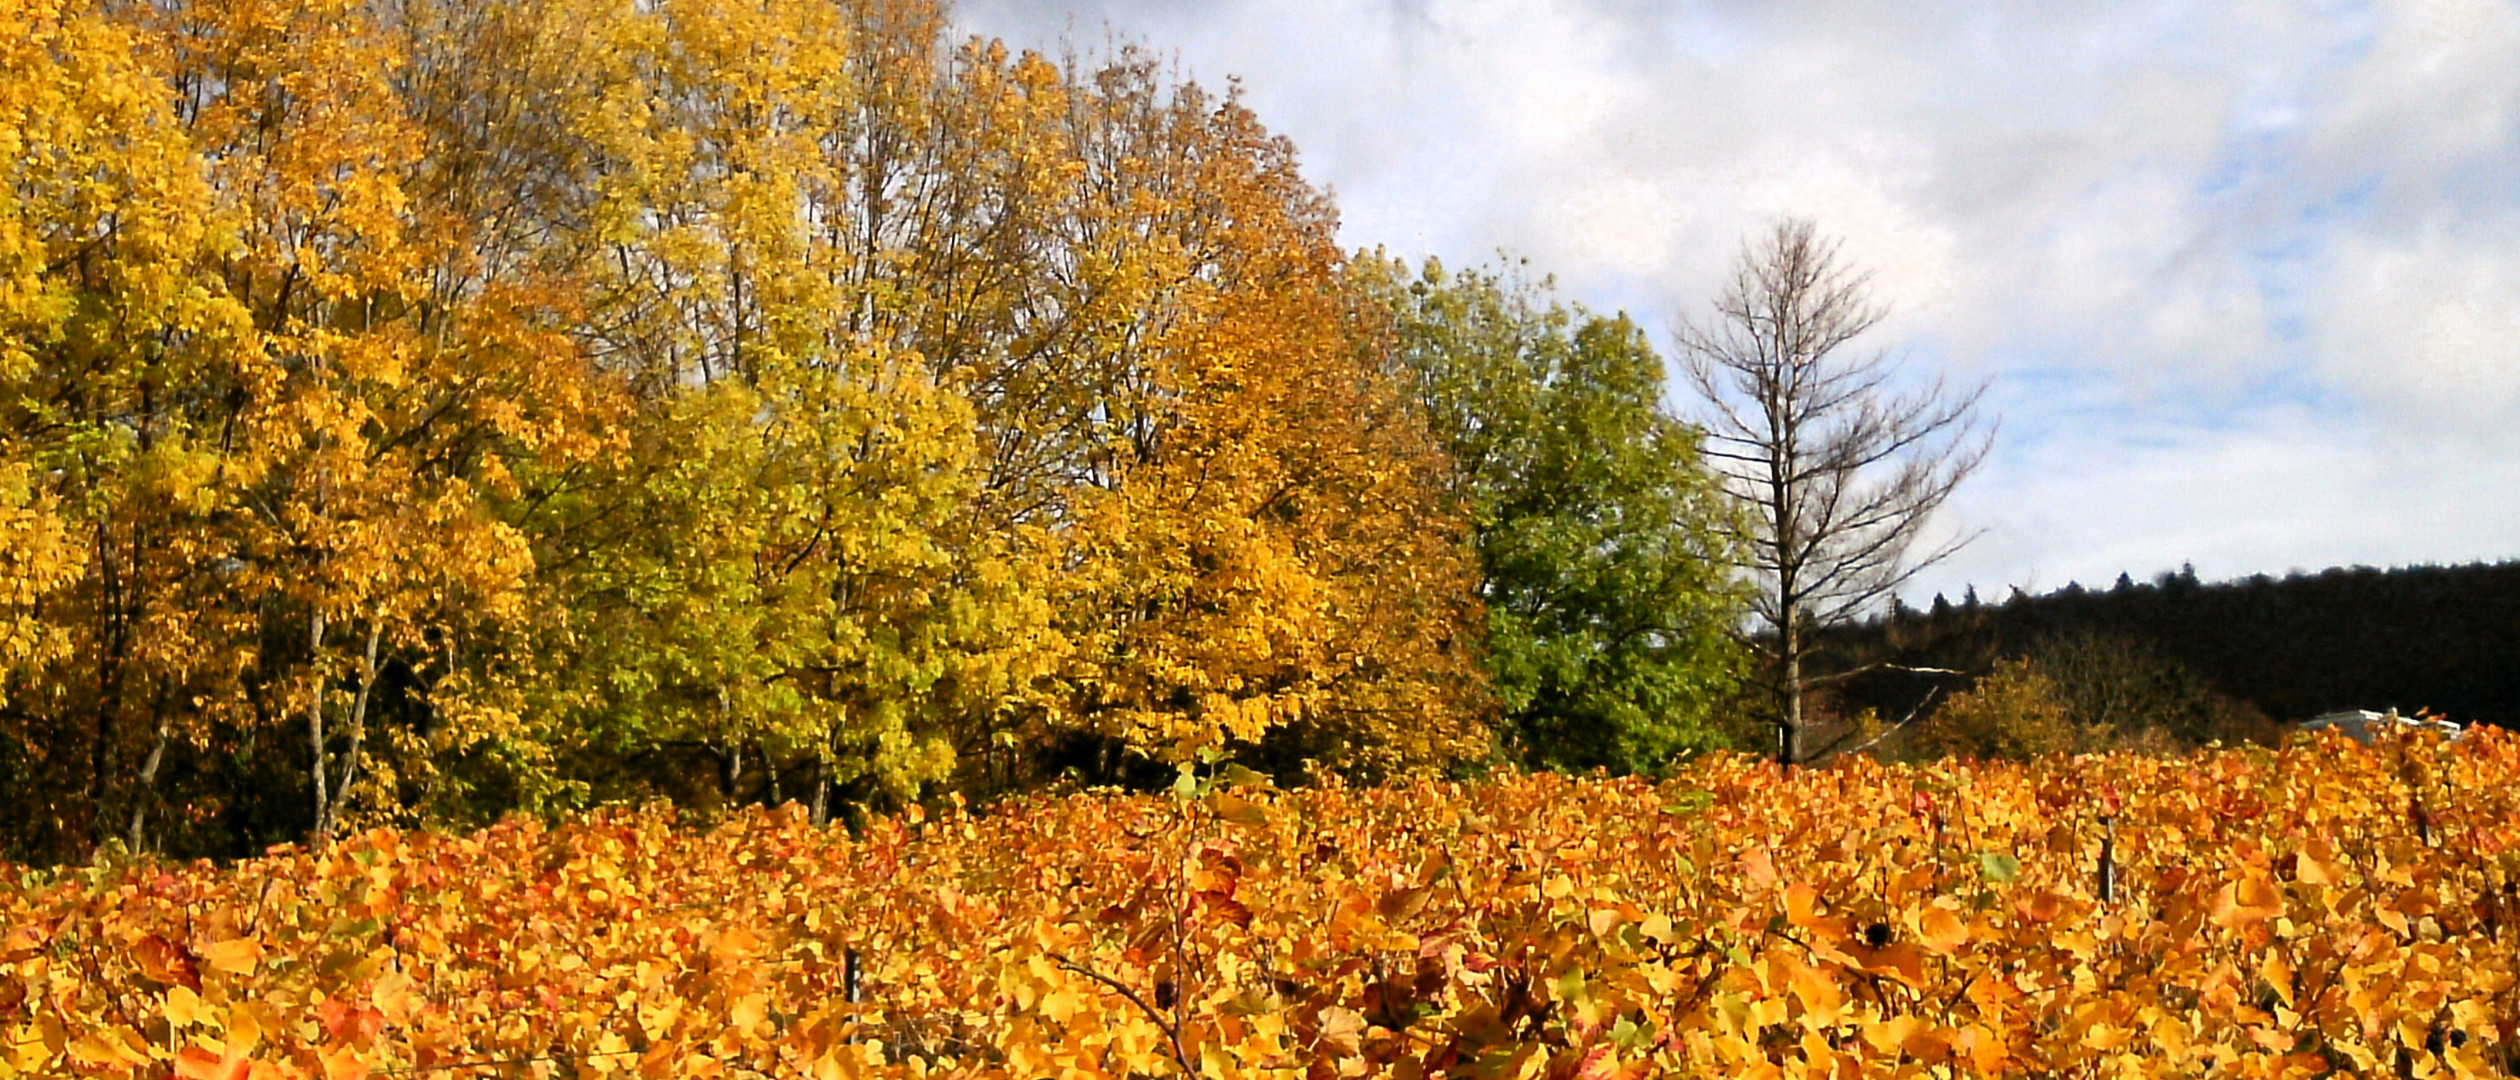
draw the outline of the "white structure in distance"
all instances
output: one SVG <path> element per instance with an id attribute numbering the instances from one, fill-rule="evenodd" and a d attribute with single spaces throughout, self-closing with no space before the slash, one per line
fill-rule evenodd
<path id="1" fill-rule="evenodd" d="M 2459 739 L 2463 729 L 2459 723 L 2432 717 L 2406 717 L 2392 709 L 2384 713 L 2367 710 L 2348 710 L 2326 713 L 2303 722 L 2299 728 L 2304 732 L 2334 729 L 2362 743 L 2369 744 L 2383 733 L 2425 731 L 2438 733 L 2447 739 Z"/>

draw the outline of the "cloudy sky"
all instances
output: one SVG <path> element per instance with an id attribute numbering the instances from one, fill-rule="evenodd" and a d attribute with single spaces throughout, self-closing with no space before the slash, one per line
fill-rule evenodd
<path id="1" fill-rule="evenodd" d="M 1921 579 L 1913 600 L 1973 583 L 1989 597 L 2193 566 L 2208 580 L 2347 564 L 2396 565 L 2520 557 L 2520 0 L 2282 0 L 1849 3 L 1791 0 L 963 0 L 963 25 L 1024 47 L 1130 39 L 1170 52 L 1203 84 L 1238 79 L 1259 115 L 1301 148 L 1307 174 L 1337 194 L 1346 244 L 1474 263 L 1507 252 L 1555 275 L 1565 296 L 1662 326 L 1705 312 L 1744 236 L 1780 214 L 1806 215 L 1837 236 L 1897 313 L 1876 342 L 1917 369 L 1988 380 L 2003 426 L 1992 460 L 1949 507 L 1947 527 L 1984 531 L 1963 553 Z"/>

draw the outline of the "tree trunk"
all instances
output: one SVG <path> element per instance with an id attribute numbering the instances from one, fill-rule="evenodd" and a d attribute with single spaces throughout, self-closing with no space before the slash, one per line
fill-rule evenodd
<path id="1" fill-rule="evenodd" d="M 127 580 L 106 524 L 99 523 L 95 548 L 104 608 L 102 633 L 106 641 L 97 668 L 95 713 L 89 749 L 89 774 L 82 798 L 86 818 L 79 825 L 91 844 L 104 844 L 114 780 L 120 766 L 121 708 L 126 665 L 130 654 L 133 602 L 128 593 L 138 587 Z"/>
<path id="2" fill-rule="evenodd" d="M 1800 755 L 1800 739 L 1804 724 L 1803 700 L 1804 690 L 1802 645 L 1800 633 L 1789 620 L 1781 636 L 1783 669 L 1781 690 L 1782 696 L 1778 756 L 1779 764 L 1789 766 L 1799 763 Z"/>
<path id="3" fill-rule="evenodd" d="M 811 804 L 811 823 L 818 828 L 825 826 L 829 823 L 829 789 L 828 764 L 818 751 L 814 765 Z"/>
<path id="4" fill-rule="evenodd" d="M 314 818 L 312 835 L 320 840 L 324 832 L 326 814 L 330 805 L 326 756 L 326 736 L 323 713 L 323 699 L 326 681 L 321 662 L 326 619 L 319 609 L 310 618 L 310 666 L 314 675 L 314 685 L 310 698 L 308 716 L 312 761 L 313 801 Z"/>
<path id="5" fill-rule="evenodd" d="M 381 636 L 381 621 L 372 621 L 364 652 L 358 687 L 350 720 L 349 743 L 339 778 L 332 786 L 331 799 L 318 823 L 318 842 L 328 842 L 347 806 L 347 801 L 356 780 L 364 741 L 365 720 L 379 668 L 378 656 Z"/>
<path id="6" fill-rule="evenodd" d="M 125 836 L 126 850 L 136 853 L 143 849 L 145 818 L 155 780 L 171 735 L 171 724 L 162 711 L 156 729 L 153 746 L 137 777 Z"/>

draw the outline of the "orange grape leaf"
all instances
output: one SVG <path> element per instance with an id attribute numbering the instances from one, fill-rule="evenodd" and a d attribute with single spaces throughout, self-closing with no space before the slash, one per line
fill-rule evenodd
<path id="1" fill-rule="evenodd" d="M 1999 1076 L 2009 1055 L 2009 1049 L 1997 1034 L 1981 1024 L 1971 1024 L 1962 1030 L 1953 1046 L 1969 1057 L 1981 1075 Z"/>
<path id="2" fill-rule="evenodd" d="M 1376 902 L 1377 911 L 1387 919 L 1399 920 L 1412 917 L 1425 909 L 1432 897 L 1432 890 L 1424 886 L 1387 893 Z"/>
<path id="3" fill-rule="evenodd" d="M 2278 888 L 2267 878 L 2253 876 L 2224 885 L 2215 895 L 2208 916 L 2214 924 L 2227 930 L 2238 931 L 2254 924 L 2281 915 L 2284 909 L 2284 900 Z"/>
<path id="4" fill-rule="evenodd" d="M 1871 973 L 1892 976 L 1909 986 L 1921 988 L 1926 984 L 1923 955 L 1914 945 L 1902 942 L 1872 951 L 1870 961 L 1863 966 Z"/>
<path id="5" fill-rule="evenodd" d="M 179 947 L 159 935 L 148 934 L 133 942 L 131 948 L 134 959 L 144 974 L 155 981 L 198 991 L 201 987 L 199 971 L 192 957 Z"/>
<path id="6" fill-rule="evenodd" d="M 245 1080 L 251 1074 L 251 1061 L 239 1055 L 222 1056 L 196 1046 L 186 1046 L 178 1054 L 175 1065 L 175 1075 L 183 1080 Z"/>
<path id="7" fill-rule="evenodd" d="M 1969 940 L 1969 930 L 1964 921 L 1952 910 L 1939 906 L 1928 906 L 1918 920 L 1918 930 L 1921 942 L 1927 949 L 1939 953 L 1948 954 L 1956 950 Z"/>
<path id="8" fill-rule="evenodd" d="M 2323 840 L 2313 839 L 2305 843 L 2297 855 L 2295 863 L 2295 875 L 2302 883 L 2323 886 L 2334 886 L 2342 880 L 2342 868 L 2336 865 L 2333 848 Z"/>
<path id="9" fill-rule="evenodd" d="M 2033 922 L 2042 923 L 2052 922 L 2062 914 L 2065 906 L 2065 900 L 2054 892 L 2043 891 L 2016 901 L 2016 908 L 2023 917 Z"/>
<path id="10" fill-rule="evenodd" d="M 1788 886 L 1785 895 L 1786 914 L 1790 923 L 1798 928 L 1809 928 L 1815 919 L 1818 900 L 1818 891 L 1808 884 L 1798 881 Z"/>
<path id="11" fill-rule="evenodd" d="M 750 955 L 759 943 L 758 937 L 745 927 L 739 925 L 730 927 L 718 935 L 710 947 L 709 954 L 714 966 L 724 966 Z"/>
<path id="12" fill-rule="evenodd" d="M 336 1044 L 317 1051 L 317 1057 L 323 1071 L 324 1080 L 365 1080 L 370 1071 L 370 1065 L 357 1047 L 345 1044 Z"/>
<path id="13" fill-rule="evenodd" d="M 1777 883 L 1780 879 L 1769 854 L 1764 848 L 1753 848 L 1740 858 L 1741 871 L 1746 880 L 1752 885 L 1754 891 L 1763 890 Z"/>

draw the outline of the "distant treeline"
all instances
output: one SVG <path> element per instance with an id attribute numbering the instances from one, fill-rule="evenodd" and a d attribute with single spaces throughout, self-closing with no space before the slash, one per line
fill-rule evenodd
<path id="1" fill-rule="evenodd" d="M 1890 722 L 1962 691 L 2002 661 L 2055 653 L 2060 642 L 2103 642 L 2179 669 L 2228 705 L 2249 707 L 2275 721 L 2296 721 L 2339 709 L 2430 710 L 2459 722 L 2510 726 L 2520 721 L 2520 560 L 2497 563 L 2389 569 L 2354 567 L 2275 578 L 2263 574 L 2230 582 L 2200 583 L 2191 568 L 2139 583 L 2122 574 L 2112 588 L 2090 589 L 2077 584 L 2035 597 L 2016 591 L 2003 603 L 1980 603 L 1973 591 L 1956 602 L 1939 596 L 1927 610 L 1905 608 L 1845 632 L 1838 645 L 1856 665 L 1883 664 L 1848 682 L 1837 704 L 1849 716 L 1869 708 Z"/>

